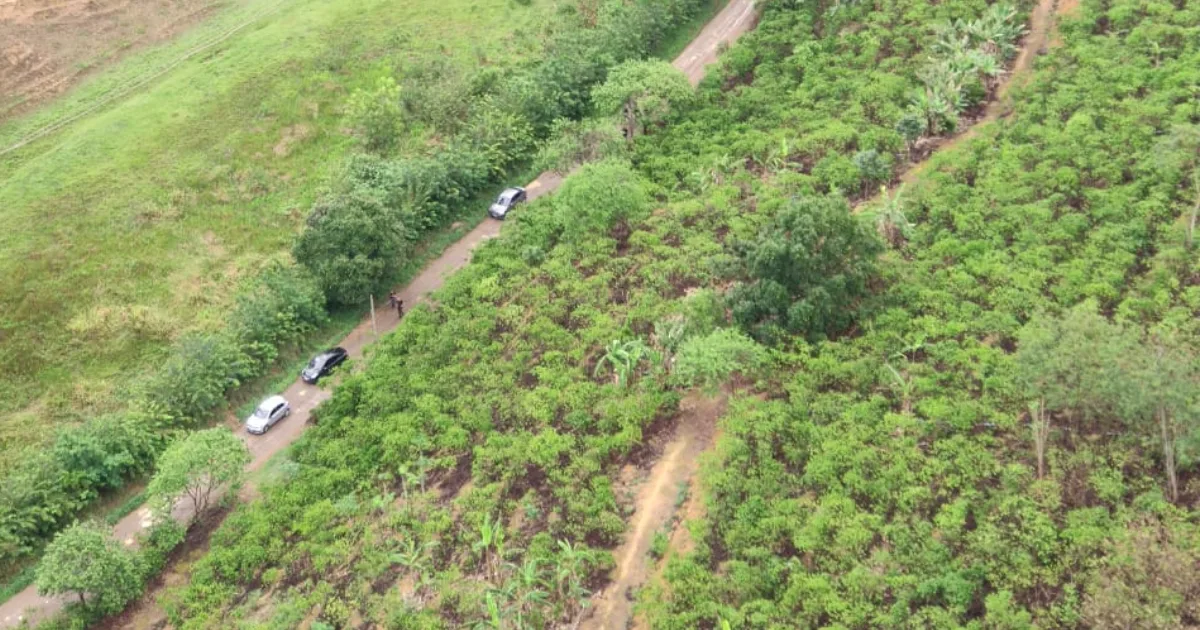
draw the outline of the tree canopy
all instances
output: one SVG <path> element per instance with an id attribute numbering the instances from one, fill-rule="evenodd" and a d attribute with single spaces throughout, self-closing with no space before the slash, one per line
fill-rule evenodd
<path id="1" fill-rule="evenodd" d="M 200 518 L 219 492 L 237 490 L 244 477 L 246 464 L 250 461 L 249 452 L 244 442 L 224 426 L 192 433 L 172 444 L 159 458 L 156 471 L 147 489 L 148 499 L 158 512 L 168 519 L 177 501 L 185 498 L 191 501 L 192 519 Z"/>
<path id="2" fill-rule="evenodd" d="M 126 550 L 113 538 L 108 526 L 91 522 L 77 524 L 61 532 L 49 543 L 37 568 L 35 581 L 40 595 L 72 594 L 84 605 L 106 613 L 117 612 L 141 586 L 141 576 L 132 552 Z"/>

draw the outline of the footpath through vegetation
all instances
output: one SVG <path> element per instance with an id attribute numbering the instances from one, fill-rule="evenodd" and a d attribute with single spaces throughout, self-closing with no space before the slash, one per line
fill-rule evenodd
<path id="1" fill-rule="evenodd" d="M 1058 26 L 1060 41 L 1010 93 L 1012 113 L 936 157 L 903 193 L 850 212 L 986 110 L 1016 57 L 1033 2 L 775 0 L 764 3 L 757 29 L 728 50 L 696 91 L 665 63 L 628 60 L 611 67 L 578 105 L 591 119 L 558 122 L 538 161 L 566 172 L 586 161 L 558 190 L 517 213 L 444 287 L 378 344 L 366 367 L 338 388 L 259 499 L 231 513 L 185 583 L 161 599 L 173 627 L 187 629 L 259 624 L 278 627 L 539 628 L 601 623 L 617 608 L 645 525 L 635 506 L 637 469 L 652 471 L 647 494 L 664 495 L 654 462 L 679 461 L 669 437 L 683 421 L 679 403 L 703 392 L 729 392 L 711 457 L 702 463 L 689 545 L 666 562 L 662 583 L 638 598 L 646 624 L 658 628 L 890 627 L 979 628 L 1185 626 L 1200 624 L 1200 530 L 1197 526 L 1197 268 L 1193 230 L 1200 203 L 1200 8 L 1168 0 L 1087 0 Z M 390 171 L 367 160 L 366 175 Z"/>
<path id="2" fill-rule="evenodd" d="M 1198 501 L 1196 475 L 1196 263 L 1191 222 L 1198 195 L 1197 8 L 1180 2 L 1084 2 L 1058 18 L 1059 43 L 1010 94 L 1012 113 L 936 156 L 901 194 L 864 209 L 886 244 L 871 288 L 858 306 L 857 322 L 841 334 L 780 345 L 787 370 L 758 397 L 735 398 L 701 482 L 706 510 L 690 524 L 691 548 L 666 562 L 665 583 L 641 598 L 648 621 L 655 628 L 736 627 L 1190 627 L 1200 622 Z M 803 76 L 801 94 L 832 89 L 811 76 L 813 67 L 851 68 L 860 51 L 824 20 L 799 20 L 811 51 L 768 35 L 769 11 L 758 31 L 742 43 L 754 61 L 754 85 L 772 86 L 770 78 Z M 747 90 L 721 92 L 707 116 L 718 120 L 737 103 L 772 102 Z M 863 139 L 876 127 L 862 118 L 842 132 Z M 759 170 L 774 181 L 796 180 L 789 168 Z M 894 38 L 874 41 L 884 50 L 898 47 Z M 955 40 L 940 39 L 933 50 L 950 50 Z M 848 119 L 831 114 L 825 126 Z M 902 151 L 920 151 L 920 139 Z"/>

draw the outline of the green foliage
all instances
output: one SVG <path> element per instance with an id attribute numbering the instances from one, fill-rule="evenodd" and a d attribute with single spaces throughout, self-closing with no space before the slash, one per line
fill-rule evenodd
<path id="1" fill-rule="evenodd" d="M 742 259 L 750 281 L 734 290 L 730 296 L 735 320 L 756 338 L 766 342 L 774 342 L 786 333 L 800 333 L 814 340 L 837 334 L 852 322 L 854 303 L 865 295 L 868 280 L 875 272 L 875 258 L 881 250 L 877 237 L 849 213 L 845 202 L 832 198 L 802 198 L 790 202 L 756 238 L 743 246 Z"/>
<path id="2" fill-rule="evenodd" d="M 231 339 L 216 335 L 192 334 L 184 338 L 174 347 L 167 359 L 158 371 L 147 377 L 138 386 L 136 407 L 141 411 L 152 416 L 161 416 L 174 426 L 190 426 L 195 424 L 224 399 L 226 393 L 252 372 L 251 364 L 247 357 L 240 352 Z"/>
<path id="3" fill-rule="evenodd" d="M 686 107 L 693 97 L 693 91 L 684 74 L 666 61 L 658 60 L 628 61 L 613 68 L 604 83 L 596 87 L 592 95 L 596 109 L 603 114 L 622 114 L 627 134 L 647 133 L 653 127 L 664 123 L 672 113 Z"/>
<path id="4" fill-rule="evenodd" d="M 103 613 L 118 612 L 130 598 L 137 593 L 141 586 L 139 570 L 133 555 L 112 538 L 106 526 L 92 523 L 75 524 L 57 535 L 47 547 L 37 570 L 36 583 L 40 595 L 70 594 L 76 597 L 82 605 Z"/>
<path id="5" fill-rule="evenodd" d="M 403 130 L 404 124 L 401 107 L 401 89 L 392 76 L 379 77 L 373 89 L 358 89 L 350 97 L 346 107 L 346 119 L 347 123 L 367 150 L 379 152 L 389 150 L 395 145 Z"/>
<path id="6" fill-rule="evenodd" d="M 201 518 L 215 496 L 223 492 L 236 492 L 245 475 L 244 467 L 250 462 L 249 452 L 244 442 L 232 432 L 222 426 L 192 433 L 169 446 L 158 460 L 157 469 L 147 488 L 148 501 L 163 518 L 171 514 L 177 502 L 186 498 L 192 503 L 191 519 Z"/>
<path id="7" fill-rule="evenodd" d="M 1132 404 L 1130 398 L 1136 386 L 1130 379 L 1142 345 L 1137 334 L 1118 324 L 1111 323 L 1096 313 L 1094 304 L 1084 303 L 1072 309 L 1061 319 L 1044 316 L 1034 317 L 1017 335 L 1018 345 L 1016 361 L 1025 384 L 1031 396 L 1043 400 L 1047 409 L 1076 414 L 1087 419 L 1118 416 Z"/>
<path id="8" fill-rule="evenodd" d="M 328 299 L 333 303 L 343 305 L 360 304 L 399 268 L 408 252 L 403 225 L 393 210 L 384 205 L 378 197 L 361 189 L 345 194 L 327 195 L 315 205 L 293 250 L 294 257 L 311 271 Z"/>
<path id="9" fill-rule="evenodd" d="M 541 171 L 551 171 L 566 174 L 579 165 L 622 157 L 626 147 L 618 127 L 612 120 L 605 118 L 592 118 L 579 121 L 560 119 L 553 123 L 548 140 L 542 144 L 534 161 L 534 169 Z"/>
<path id="10" fill-rule="evenodd" d="M 217 627 L 256 613 L 252 588 L 271 583 L 276 605 L 270 623 L 289 628 L 314 611 L 333 626 L 353 617 L 403 627 L 575 624 L 589 584 L 601 583 L 627 522 L 618 474 L 680 402 L 649 350 L 700 380 L 719 381 L 765 352 L 728 328 L 729 318 L 778 343 L 751 386 L 739 381 L 702 472 L 704 518 L 688 524 L 695 549 L 667 563 L 664 588 L 647 605 L 653 627 L 1069 627 L 1086 624 L 1092 600 L 1130 598 L 1133 610 L 1183 626 L 1189 592 L 1182 581 L 1140 579 L 1144 568 L 1120 572 L 1118 541 L 1147 517 L 1172 524 L 1169 557 L 1187 563 L 1195 532 L 1191 509 L 1168 502 L 1157 474 L 1161 449 L 1120 423 L 1185 398 L 1148 396 L 1134 387 L 1115 396 L 1049 359 L 1068 352 L 1100 372 L 1112 348 L 1170 349 L 1116 357 L 1143 381 L 1153 366 L 1167 383 L 1185 382 L 1195 312 L 1194 265 L 1172 227 L 1188 200 L 1177 175 L 1151 169 L 1156 138 L 1173 122 L 1194 116 L 1195 38 L 1153 38 L 1169 44 L 1156 65 L 1142 54 L 1148 23 L 1195 30 L 1195 7 L 1117 0 L 1063 25 L 1064 49 L 1043 60 L 1013 115 L 933 163 L 918 186 L 885 210 L 894 248 L 886 251 L 841 199 L 814 196 L 821 189 L 863 193 L 854 155 L 871 150 L 900 164 L 907 139 L 896 128 L 939 40 L 938 24 L 966 24 L 1001 11 L 967 0 L 767 4 L 758 29 L 729 51 L 689 108 L 634 146 L 632 166 L 610 162 L 582 169 L 553 197 L 533 202 L 435 295 L 436 308 L 416 309 L 321 411 L 321 421 L 294 447 L 295 475 L 228 519 L 187 584 L 166 605 L 175 627 Z M 1045 475 L 1036 474 L 1022 420 L 1041 386 L 1096 417 L 1073 422 Z M 552 65 L 566 91 L 603 73 L 595 59 L 565 54 Z M 964 103 L 988 91 L 983 61 L 977 70 L 959 75 Z M 533 95 L 510 100 L 541 114 L 580 105 L 574 90 L 555 108 Z M 1100 346 L 1085 351 L 1059 347 L 1054 331 Z M 969 35 L 967 47 L 982 53 L 995 38 Z M 559 42 L 565 52 L 587 49 L 583 35 Z M 1082 302 L 1088 315 L 1062 328 Z M 802 302 L 796 332 L 786 318 Z M 601 381 L 615 367 L 621 387 Z"/>
<path id="11" fill-rule="evenodd" d="M 617 160 L 608 160 L 597 164 L 589 164 L 582 167 L 576 175 L 566 181 L 555 195 L 553 202 L 558 220 L 563 229 L 564 239 L 573 242 L 579 242 L 606 234 L 616 226 L 636 220 L 645 214 L 649 201 L 643 186 L 630 166 Z"/>
<path id="12" fill-rule="evenodd" d="M 1176 522 L 1161 523 L 1150 521 L 1135 524 L 1116 540 L 1107 541 L 1113 548 L 1088 590 L 1083 607 L 1082 622 L 1090 627 L 1103 629 L 1135 626 L 1143 628 L 1177 628 L 1183 619 L 1194 619 L 1200 616 L 1200 555 L 1197 551 L 1196 533 Z"/>
<path id="13" fill-rule="evenodd" d="M 242 351 L 254 358 L 262 371 L 277 358 L 280 348 L 300 341 L 328 321 L 324 295 L 313 278 L 304 273 L 301 268 L 277 264 L 264 269 L 247 288 L 238 294 L 236 306 L 230 315 L 227 325 Z"/>
<path id="14" fill-rule="evenodd" d="M 686 387 L 699 386 L 708 389 L 712 389 L 724 383 L 735 373 L 750 375 L 766 366 L 768 359 L 766 349 L 736 329 L 720 329 L 708 335 L 691 337 L 682 343 L 675 357 L 672 373 L 674 381 Z"/>

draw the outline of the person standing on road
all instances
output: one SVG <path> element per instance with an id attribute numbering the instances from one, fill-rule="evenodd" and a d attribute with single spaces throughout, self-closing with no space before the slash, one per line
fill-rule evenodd
<path id="1" fill-rule="evenodd" d="M 403 302 L 394 291 L 389 294 L 389 306 L 396 309 L 398 318 L 403 318 Z"/>

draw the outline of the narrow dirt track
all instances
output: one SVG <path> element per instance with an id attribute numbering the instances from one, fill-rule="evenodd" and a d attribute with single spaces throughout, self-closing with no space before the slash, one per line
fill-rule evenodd
<path id="1" fill-rule="evenodd" d="M 668 557 L 690 553 L 693 542 L 686 526 L 689 521 L 704 517 L 704 503 L 697 490 L 697 459 L 715 443 L 716 424 L 727 401 L 723 398 L 720 402 L 721 411 L 711 416 L 711 427 L 701 430 L 708 439 L 697 441 L 695 425 L 710 422 L 706 413 L 697 414 L 695 409 L 680 409 L 683 415 L 676 435 L 664 450 L 664 455 L 652 470 L 650 481 L 639 495 L 633 524 L 628 538 L 618 552 L 613 585 L 597 598 L 594 616 L 583 627 L 599 629 L 632 627 L 639 630 L 650 626 L 644 617 L 632 617 L 634 590 L 649 583 L 662 584 L 660 573 Z M 997 90 L 995 98 L 988 104 L 984 115 L 969 128 L 938 147 L 937 151 L 944 151 L 972 138 L 981 125 L 1008 115 L 1013 110 L 1008 95 L 1011 88 L 1027 78 L 1036 57 L 1052 43 L 1056 10 L 1056 0 L 1041 0 L 1031 13 L 1030 27 L 1007 79 Z M 647 556 L 654 534 L 671 521 L 675 509 L 673 502 L 677 496 L 663 492 L 658 486 L 668 483 L 661 479 L 668 479 L 671 489 L 686 487 L 690 489 L 686 503 L 680 508 L 681 516 L 669 534 L 669 545 L 663 561 L 654 566 Z M 914 180 L 929 161 L 932 154 L 911 167 L 899 178 L 905 182 Z M 679 453 L 689 454 L 681 464 Z"/>
<path id="2" fill-rule="evenodd" d="M 1010 114 L 1012 110 L 1012 103 L 1009 94 L 1012 88 L 1021 84 L 1027 79 L 1037 57 L 1048 49 L 1054 29 L 1056 10 L 1060 0 L 1040 0 L 1031 13 L 1028 32 L 1023 39 L 1021 47 L 1009 73 L 998 87 L 995 96 L 988 104 L 982 117 L 975 121 L 967 128 L 938 145 L 933 153 L 917 163 L 910 166 L 899 178 L 900 183 L 911 183 L 916 181 L 930 162 L 933 154 L 949 150 L 973 139 L 983 125 L 997 120 Z M 1063 0 L 1063 7 L 1069 0 Z"/>
<path id="3" fill-rule="evenodd" d="M 648 554 L 655 534 L 669 524 L 679 503 L 680 492 L 687 488 L 698 470 L 699 456 L 710 448 L 714 441 L 717 419 L 723 414 L 728 396 L 724 394 L 711 399 L 693 393 L 681 401 L 677 425 L 670 441 L 642 484 L 636 498 L 635 509 L 626 539 L 614 553 L 617 563 L 610 584 L 592 600 L 592 613 L 580 626 L 586 630 L 625 628 L 631 619 L 635 590 L 646 582 L 649 569 Z"/>
<path id="4" fill-rule="evenodd" d="M 721 47 L 731 43 L 754 25 L 754 0 L 732 0 L 729 4 L 709 22 L 673 63 L 695 86 L 703 77 L 707 66 L 716 60 Z M 298 438 L 304 431 L 314 409 L 331 395 L 327 389 L 304 384 L 298 380 L 281 394 L 293 405 L 293 414 L 262 436 L 251 436 L 242 429 L 237 434 L 248 443 L 252 458 L 247 470 L 255 471 Z M 430 293 L 441 287 L 446 277 L 469 262 L 472 252 L 479 244 L 499 235 L 503 223 L 488 219 L 447 249 L 406 286 L 396 291 L 408 309 L 426 301 Z M 0 629 L 14 628 L 24 620 L 34 623 L 63 610 L 65 599 L 40 597 L 32 585 L 0 605 Z M 132 546 L 137 535 L 151 524 L 148 512 L 144 508 L 123 518 L 114 529 L 114 537 Z M 368 316 L 340 344 L 355 359 L 361 358 L 364 348 L 377 339 Z M 551 192 L 561 184 L 562 176 L 547 171 L 526 186 L 530 201 Z M 375 316 L 379 335 L 388 332 L 398 324 L 396 313 L 381 307 Z M 192 516 L 181 504 L 172 514 L 181 521 Z"/>

